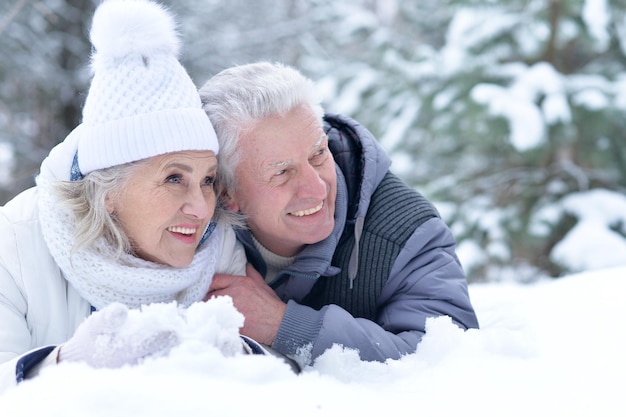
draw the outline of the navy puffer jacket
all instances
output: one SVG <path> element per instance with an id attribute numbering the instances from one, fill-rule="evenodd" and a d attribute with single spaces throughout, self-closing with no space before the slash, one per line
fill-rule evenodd
<path id="1" fill-rule="evenodd" d="M 425 322 L 428 317 L 449 316 L 461 329 L 478 328 L 478 322 L 469 298 L 466 277 L 455 253 L 455 239 L 430 202 L 407 186 L 389 171 L 391 161 L 370 132 L 354 120 L 343 116 L 326 114 L 325 128 L 336 164 L 338 181 L 334 231 L 326 240 L 304 248 L 291 266 L 280 272 L 270 284 L 282 300 L 287 303 L 287 309 L 272 348 L 283 354 L 294 357 L 305 364 L 310 363 L 334 344 L 358 350 L 362 360 L 384 361 L 414 352 L 425 331 Z M 248 259 L 263 276 L 267 268 L 248 231 L 239 230 L 237 235 L 246 248 Z"/>

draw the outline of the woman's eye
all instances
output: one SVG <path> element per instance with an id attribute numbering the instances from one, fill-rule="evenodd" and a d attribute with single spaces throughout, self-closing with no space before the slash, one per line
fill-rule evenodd
<path id="1" fill-rule="evenodd" d="M 205 178 L 204 185 L 206 185 L 211 186 L 215 184 L 215 182 L 216 178 L 214 176 L 210 176 Z"/>

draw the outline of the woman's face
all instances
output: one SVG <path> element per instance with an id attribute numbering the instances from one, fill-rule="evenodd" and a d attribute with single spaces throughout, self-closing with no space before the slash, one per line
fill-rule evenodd
<path id="1" fill-rule="evenodd" d="M 107 211 L 117 218 L 130 241 L 136 256 L 146 260 L 176 267 L 184 267 L 192 262 L 196 248 L 208 223 L 214 214 L 216 202 L 214 184 L 217 168 L 217 159 L 213 151 L 185 151 L 165 154 L 146 159 L 146 164 L 140 165 L 121 191 L 107 196 Z"/>

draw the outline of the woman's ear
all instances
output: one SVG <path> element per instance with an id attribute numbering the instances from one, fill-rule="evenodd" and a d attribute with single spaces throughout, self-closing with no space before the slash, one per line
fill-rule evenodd
<path id="1" fill-rule="evenodd" d="M 115 208 L 113 200 L 114 200 L 108 192 L 105 198 L 105 204 L 107 212 L 111 215 L 115 212 Z"/>

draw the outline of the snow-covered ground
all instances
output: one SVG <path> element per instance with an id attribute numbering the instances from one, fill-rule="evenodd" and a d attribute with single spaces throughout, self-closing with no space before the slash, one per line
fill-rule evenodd
<path id="1" fill-rule="evenodd" d="M 471 296 L 482 326 L 480 330 L 461 331 L 445 317 L 429 321 L 427 332 L 416 353 L 384 364 L 360 362 L 354 353 L 337 348 L 329 351 L 300 375 L 293 374 L 285 364 L 273 357 L 237 355 L 226 357 L 214 346 L 228 341 L 236 331 L 240 318 L 227 299 L 213 300 L 194 318 L 189 316 L 181 332 L 186 340 L 167 357 L 149 360 L 138 366 L 112 370 L 95 370 L 81 364 L 63 364 L 47 370 L 38 377 L 4 393 L 0 398 L 0 416 L 57 416 L 61 417 L 110 416 L 148 416 L 152 417 L 268 415 L 289 416 L 417 415 L 422 416 L 626 416 L 626 401 L 623 393 L 626 382 L 626 268 L 621 267 L 573 275 L 554 281 L 544 281 L 525 286 L 516 283 L 470 285 Z M 145 311 L 154 316 L 172 310 L 162 308 Z M 199 320 L 203 314 L 209 314 L 216 320 Z"/>

